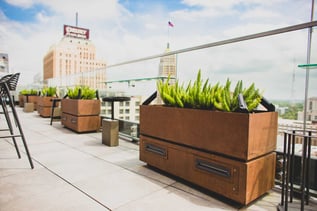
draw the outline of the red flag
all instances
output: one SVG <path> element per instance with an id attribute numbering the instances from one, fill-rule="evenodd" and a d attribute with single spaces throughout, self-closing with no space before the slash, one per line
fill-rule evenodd
<path id="1" fill-rule="evenodd" d="M 168 25 L 171 27 L 174 27 L 174 24 L 170 21 L 168 21 Z"/>

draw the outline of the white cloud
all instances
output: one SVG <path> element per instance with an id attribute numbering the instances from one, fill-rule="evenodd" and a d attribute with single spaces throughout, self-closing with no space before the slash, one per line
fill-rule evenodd
<path id="1" fill-rule="evenodd" d="M 5 0 L 7 3 L 18 7 L 25 8 L 29 8 L 36 2 L 33 0 Z"/>
<path id="2" fill-rule="evenodd" d="M 108 1 L 98 0 L 81 1 L 75 0 L 68 0 L 66 4 L 64 0 L 56 0 L 52 1 L 42 0 L 37 0 L 42 4 L 48 7 L 53 11 L 55 11 L 57 15 L 66 17 L 67 18 L 74 18 L 77 11 L 80 19 L 87 21 L 103 21 L 111 19 L 118 17 L 123 14 L 126 14 L 127 12 L 123 7 L 118 4 L 116 0 L 106 0 Z"/>
<path id="3" fill-rule="evenodd" d="M 245 13 L 240 16 L 241 19 L 249 19 L 254 21 L 257 20 L 263 20 L 267 21 L 269 20 L 271 21 L 275 19 L 276 20 L 283 18 L 281 16 L 281 15 L 269 10 L 267 10 L 260 8 L 256 8 L 255 10 L 249 11 Z"/>
<path id="4" fill-rule="evenodd" d="M 88 1 L 68 0 L 66 5 L 62 0 L 49 1 L 45 0 L 23 1 L 7 1 L 25 8 L 37 4 L 43 4 L 45 9 L 38 11 L 35 23 L 21 23 L 6 19 L 0 8 L 0 50 L 9 54 L 11 71 L 22 72 L 22 82 L 31 82 L 34 74 L 42 71 L 42 60 L 51 45 L 58 42 L 62 37 L 62 30 L 63 24 L 74 25 L 76 11 L 79 15 L 79 26 L 90 29 L 92 42 L 96 45 L 97 57 L 105 60 L 109 65 L 125 61 L 158 54 L 163 52 L 169 40 L 172 50 L 180 49 L 231 38 L 261 32 L 307 21 L 310 4 L 304 1 L 282 0 L 271 1 L 255 0 L 229 0 L 223 1 L 187 0 L 181 1 L 188 8 L 177 10 L 167 10 L 162 7 L 153 7 L 139 13 L 134 13 L 126 9 L 115 0 L 92 0 Z M 307 31 L 303 31 L 270 38 L 267 38 L 187 53 L 178 55 L 179 75 L 181 80 L 186 81 L 195 77 L 198 69 L 201 68 L 206 77 L 210 77 L 212 81 L 225 80 L 228 76 L 234 80 L 246 78 L 250 81 L 255 81 L 260 87 L 265 89 L 270 98 L 289 97 L 289 81 L 294 68 L 294 57 L 298 63 L 305 63 Z M 109 75 L 116 71 L 125 77 L 131 77 L 148 74 L 152 76 L 156 74 L 159 60 L 157 59 L 141 63 L 109 69 Z M 302 72 L 298 72 L 296 86 L 296 93 L 298 97 L 303 97 L 302 86 Z M 167 22 L 170 18 L 176 26 L 168 29 Z M 317 55 L 312 53 L 312 61 L 317 61 Z M 311 77 L 316 80 L 316 74 L 313 73 Z M 316 92 L 316 85 L 311 85 Z M 317 84 L 314 80 L 311 84 Z M 316 43 L 316 36 L 313 41 Z"/>

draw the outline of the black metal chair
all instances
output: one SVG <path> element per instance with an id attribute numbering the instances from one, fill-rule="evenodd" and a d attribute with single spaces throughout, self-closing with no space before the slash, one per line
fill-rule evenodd
<path id="1" fill-rule="evenodd" d="M 10 91 L 15 91 L 18 81 L 20 74 L 21 73 L 17 73 L 15 74 L 6 75 L 0 79 L 0 103 L 3 110 L 3 113 L 6 119 L 7 124 L 9 128 L 7 129 L 3 129 L 0 131 L 8 131 L 11 133 L 8 135 L 0 136 L 0 138 L 12 138 L 15 147 L 19 158 L 21 158 L 21 156 L 16 141 L 16 137 L 21 137 L 26 153 L 28 157 L 31 168 L 33 169 L 34 167 L 28 148 L 22 128 L 17 114 L 13 100 L 10 94 Z M 8 107 L 10 108 L 14 119 L 15 125 L 17 126 L 18 130 L 18 134 L 13 134 L 15 133 L 10 117 L 10 113 Z"/>
<path id="2" fill-rule="evenodd" d="M 0 129 L 0 131 L 9 131 L 11 135 L 13 135 L 13 129 L 10 119 L 9 112 L 6 106 L 5 106 L 6 101 L 7 101 L 6 97 L 5 97 L 1 95 L 0 102 L 0 103 L 2 107 L 2 111 L 0 113 L 3 114 L 4 114 L 6 121 L 8 125 L 8 128 L 6 129 Z M 18 156 L 20 159 L 21 157 L 16 141 L 14 136 L 12 136 L 12 139 Z M 12 78 L 12 74 L 9 74 L 4 76 L 0 79 L 0 83 L 7 81 L 11 76 Z M 3 102 L 4 100 L 5 102 Z"/>

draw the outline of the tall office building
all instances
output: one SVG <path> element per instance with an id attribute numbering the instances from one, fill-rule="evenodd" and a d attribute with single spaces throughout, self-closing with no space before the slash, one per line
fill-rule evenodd
<path id="1" fill-rule="evenodd" d="M 64 35 L 60 42 L 51 46 L 43 60 L 43 77 L 44 81 L 55 78 L 61 80 L 67 78 L 68 85 L 71 81 L 72 85 L 86 85 L 92 88 L 99 89 L 104 87 L 105 75 L 106 61 L 96 59 L 96 47 L 89 38 L 89 30 L 82 28 L 64 25 Z M 102 71 L 94 71 L 99 69 Z M 92 74 L 88 74 L 89 72 L 93 72 Z"/>
<path id="2" fill-rule="evenodd" d="M 177 75 L 177 55 L 173 54 L 175 55 L 164 56 L 160 58 L 159 69 L 159 77 L 169 77 L 171 78 L 169 82 L 171 84 L 175 83 Z M 156 101 L 155 103 L 159 104 L 163 104 L 163 102 L 160 96 L 158 96 Z M 165 49 L 165 53 L 171 52 L 170 51 L 170 47 L 168 42 L 167 44 L 167 48 Z"/>
<path id="3" fill-rule="evenodd" d="M 170 55 L 168 56 L 164 56 L 160 58 L 159 69 L 159 77 L 166 77 L 170 75 L 171 78 L 176 78 L 177 76 L 177 55 Z M 170 47 L 168 42 L 167 44 L 167 48 L 165 49 L 165 53 L 171 52 L 170 51 Z"/>

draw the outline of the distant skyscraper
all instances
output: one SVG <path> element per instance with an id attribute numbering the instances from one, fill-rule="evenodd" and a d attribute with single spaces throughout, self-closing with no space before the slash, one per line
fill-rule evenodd
<path id="1" fill-rule="evenodd" d="M 175 80 L 177 76 L 177 55 L 173 54 L 175 55 L 164 56 L 160 58 L 159 69 L 159 77 L 166 77 L 170 76 L 170 84 L 176 83 L 175 82 Z M 157 99 L 155 103 L 160 104 L 164 103 L 163 102 L 160 96 L 157 96 Z M 167 44 L 167 48 L 165 49 L 165 53 L 171 52 L 170 51 L 170 47 L 168 42 Z"/>
<path id="2" fill-rule="evenodd" d="M 44 81 L 48 79 L 55 78 L 62 78 L 63 76 L 76 75 L 87 72 L 103 68 L 104 70 L 106 67 L 106 62 L 101 60 L 96 60 L 96 50 L 95 46 L 89 38 L 89 30 L 82 28 L 64 25 L 64 36 L 59 43 L 52 46 L 44 57 L 43 62 L 43 77 Z M 91 75 L 86 75 L 82 74 L 82 77 L 77 78 L 74 85 L 87 85 L 91 87 L 96 89 L 101 88 L 105 85 L 101 82 L 105 82 L 105 71 L 100 71 Z"/>
<path id="3" fill-rule="evenodd" d="M 164 56 L 160 58 L 159 69 L 159 77 L 165 77 L 169 76 L 172 78 L 176 78 L 177 76 L 177 56 L 175 55 L 171 55 L 167 56 Z M 165 53 L 170 52 L 170 48 L 169 43 L 167 43 L 167 47 L 165 51 Z"/>
<path id="4" fill-rule="evenodd" d="M 4 53 L 0 53 L 0 73 L 9 73 L 9 65 L 8 54 Z"/>

